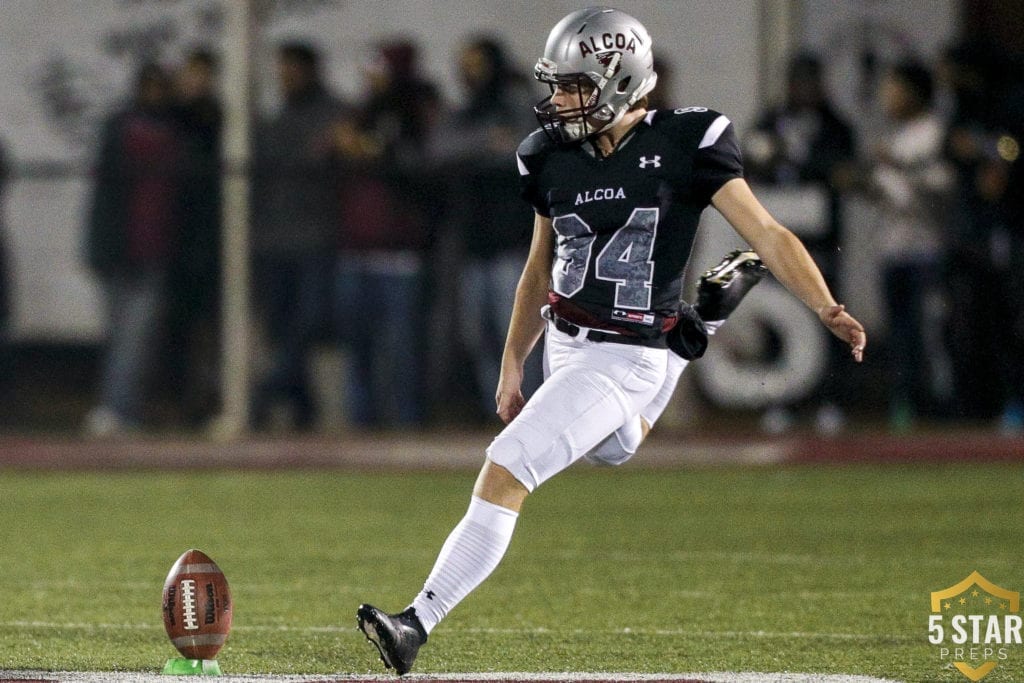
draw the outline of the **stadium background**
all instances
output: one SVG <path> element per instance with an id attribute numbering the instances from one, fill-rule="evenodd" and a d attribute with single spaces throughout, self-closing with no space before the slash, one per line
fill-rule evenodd
<path id="1" fill-rule="evenodd" d="M 195 45 L 212 45 L 229 55 L 241 53 L 224 42 L 239 5 L 200 0 L 78 3 L 71 14 L 62 0 L 8 0 L 1 32 L 5 68 L 0 76 L 0 121 L 14 167 L 5 205 L 14 304 L 9 336 L 14 352 L 13 391 L 7 392 L 3 421 L 8 429 L 76 431 L 93 395 L 98 347 L 104 335 L 98 288 L 81 259 L 81 238 L 99 121 L 123 100 L 140 54 L 145 51 L 170 64 Z M 628 2 L 623 5 L 653 25 L 659 51 L 673 68 L 661 85 L 679 104 L 711 106 L 729 114 L 742 134 L 760 112 L 783 97 L 787 60 L 801 48 L 823 56 L 831 99 L 862 137 L 870 138 L 880 123 L 875 98 L 865 95 L 865 81 L 878 78 L 866 61 L 885 64 L 910 55 L 933 65 L 944 47 L 968 35 L 1012 35 L 1014 4 L 919 0 L 833 3 L 809 2 Z M 222 73 L 222 92 L 247 100 L 255 117 L 278 106 L 273 64 L 273 47 L 283 39 L 306 38 L 323 51 L 327 83 L 345 97 L 358 98 L 361 71 L 377 40 L 405 35 L 420 46 L 424 75 L 441 86 L 445 99 L 456 106 L 461 96 L 453 56 L 466 36 L 491 32 L 507 44 L 519 69 L 528 72 L 549 26 L 577 2 L 517 3 L 339 2 L 304 0 L 253 3 L 247 63 L 251 88 Z M 687 378 L 664 425 L 690 431 L 721 415 L 731 423 L 753 421 L 776 402 L 813 403 L 819 388 L 835 378 L 836 368 L 828 366 L 827 345 L 812 318 L 767 287 L 727 330 L 722 348 L 750 345 L 743 329 L 768 323 L 784 348 L 774 359 L 709 357 Z M 880 350 L 885 348 L 887 320 L 880 309 L 879 276 L 873 244 L 880 228 L 872 202 L 851 196 L 847 201 L 838 290 L 871 331 L 873 350 L 866 365 L 843 380 L 852 419 L 884 418 Z M 247 383 L 260 357 L 252 320 L 243 320 L 228 308 L 226 396 L 236 432 Z M 821 196 L 760 190 L 770 209 L 797 232 L 812 237 L 824 221 Z M 321 428 L 334 429 L 344 422 L 340 396 L 344 351 L 324 346 L 313 359 L 324 406 Z M 461 359 L 435 352 L 426 373 L 433 384 L 452 384 L 429 409 L 434 424 L 459 423 Z M 707 266 L 736 240 L 713 212 L 708 212 L 708 228 L 693 257 L 691 271 Z M 754 378 L 769 376 L 764 390 Z M 458 10 L 456 26 L 448 13 Z"/>
<path id="2" fill-rule="evenodd" d="M 224 568 L 235 592 L 236 627 L 221 657 L 225 671 L 299 674 L 380 671 L 349 623 L 357 601 L 380 598 L 390 606 L 416 590 L 449 526 L 459 518 L 481 454 L 498 426 L 472 421 L 464 359 L 445 353 L 429 362 L 435 391 L 428 421 L 421 430 L 360 431 L 347 424 L 340 406 L 346 351 L 326 344 L 311 359 L 325 411 L 313 434 L 248 434 L 238 414 L 263 349 L 248 311 L 225 322 L 226 354 L 237 361 L 222 379 L 232 403 L 220 430 L 184 430 L 158 419 L 152 431 L 112 440 L 83 437 L 81 423 L 93 400 L 104 329 L 98 287 L 81 261 L 81 238 L 98 122 L 124 99 L 139 53 L 151 49 L 172 63 L 197 43 L 212 45 L 225 59 L 223 90 L 230 107 L 250 98 L 254 115 L 277 107 L 273 49 L 282 38 L 306 38 L 323 50 L 327 80 L 340 94 L 358 96 L 360 71 L 377 39 L 408 35 L 422 48 L 424 70 L 454 105 L 460 98 L 453 55 L 464 37 L 484 30 L 507 42 L 519 67 L 528 73 L 552 23 L 582 2 L 299 0 L 0 0 L 0 135 L 14 163 L 1 209 L 15 292 L 0 411 L 0 677 L 55 671 L 155 671 L 172 652 L 163 634 L 155 601 L 168 566 L 186 547 L 201 547 Z M 908 434 L 890 434 L 886 419 L 886 330 L 870 236 L 880 229 L 871 201 L 850 199 L 843 244 L 842 297 L 868 326 L 871 343 L 865 365 L 840 370 L 849 422 L 844 432 L 818 435 L 806 421 L 782 435 L 764 433 L 761 418 L 780 394 L 796 406 L 814 406 L 828 343 L 814 321 L 766 284 L 760 284 L 716 343 L 740 350 L 724 358 L 707 357 L 685 381 L 670 410 L 637 459 L 619 471 L 576 468 L 534 496 L 509 556 L 496 575 L 446 621 L 419 664 L 423 672 L 506 671 L 795 671 L 871 675 L 917 682 L 965 680 L 927 644 L 928 595 L 977 570 L 1008 589 L 1022 589 L 1020 495 L 1024 438 L 1000 433 L 992 416 L 939 416 Z M 862 96 L 867 64 L 913 55 L 932 65 L 950 42 L 973 37 L 1020 51 L 1024 30 L 1019 3 L 1009 0 L 618 2 L 643 20 L 674 67 L 664 86 L 681 106 L 705 105 L 727 112 L 742 133 L 762 110 L 782 99 L 786 62 L 803 47 L 822 55 L 835 103 L 867 138 L 880 126 L 875 102 Z M 805 237 L 821 227 L 821 196 L 759 188 L 771 209 Z M 704 266 L 735 243 L 710 211 L 694 262 Z M 789 353 L 789 366 L 744 352 L 758 326 L 771 326 Z M 1024 681 L 1019 647 L 988 681 Z M 569 620 L 567 633 L 551 634 L 553 615 Z M 251 88 L 232 75 L 249 71 Z"/>

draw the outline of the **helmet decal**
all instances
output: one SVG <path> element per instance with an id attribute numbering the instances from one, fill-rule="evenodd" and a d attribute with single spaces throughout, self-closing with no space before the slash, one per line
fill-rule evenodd
<path id="1" fill-rule="evenodd" d="M 607 69 L 613 66 L 612 73 L 608 74 L 606 71 L 605 76 L 609 78 L 614 77 L 621 69 L 621 51 L 613 51 L 609 50 L 598 53 L 595 56 L 598 62 Z"/>

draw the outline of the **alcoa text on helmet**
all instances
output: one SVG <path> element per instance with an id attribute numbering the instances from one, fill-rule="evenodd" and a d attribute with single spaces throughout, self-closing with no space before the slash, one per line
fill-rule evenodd
<path id="1" fill-rule="evenodd" d="M 620 10 L 602 7 L 594 7 L 576 11 L 566 16 L 552 29 L 545 46 L 544 55 L 537 61 L 534 74 L 536 79 L 550 86 L 553 93 L 535 106 L 535 112 L 543 129 L 555 142 L 566 143 L 579 141 L 615 125 L 633 105 L 654 88 L 658 77 L 654 70 L 651 38 L 645 27 L 636 19 Z M 552 102 L 556 87 L 571 98 L 578 98 L 578 106 L 559 109 Z"/>

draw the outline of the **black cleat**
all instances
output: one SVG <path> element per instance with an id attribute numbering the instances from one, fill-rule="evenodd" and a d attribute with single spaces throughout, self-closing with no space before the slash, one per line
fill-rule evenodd
<path id="1" fill-rule="evenodd" d="M 748 250 L 738 250 L 727 254 L 718 265 L 707 271 L 700 277 L 695 308 L 703 321 L 724 321 L 738 306 L 745 296 L 764 276 L 768 271 L 754 251 Z"/>
<path id="2" fill-rule="evenodd" d="M 427 635 L 415 613 L 415 609 L 411 607 L 398 614 L 389 615 L 371 605 L 363 604 L 357 609 L 357 621 L 359 630 L 363 632 L 369 642 L 375 645 L 379 652 L 381 660 L 387 668 L 393 668 L 400 675 L 404 675 L 411 669 L 419 649 L 427 640 Z"/>

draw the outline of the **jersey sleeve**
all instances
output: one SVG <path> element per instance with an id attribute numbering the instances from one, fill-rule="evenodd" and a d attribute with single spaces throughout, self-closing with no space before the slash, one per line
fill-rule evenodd
<path id="1" fill-rule="evenodd" d="M 516 152 L 516 159 L 520 180 L 520 194 L 534 209 L 540 215 L 550 218 L 551 212 L 546 192 L 540 187 L 539 175 L 547 145 L 545 135 L 538 129 L 522 142 Z"/>
<path id="2" fill-rule="evenodd" d="M 697 198 L 705 204 L 709 204 L 713 195 L 726 183 L 735 178 L 742 178 L 744 174 L 741 152 L 734 126 L 726 116 L 718 115 L 708 126 L 699 142 L 694 158 L 693 176 L 694 180 L 694 192 Z"/>

